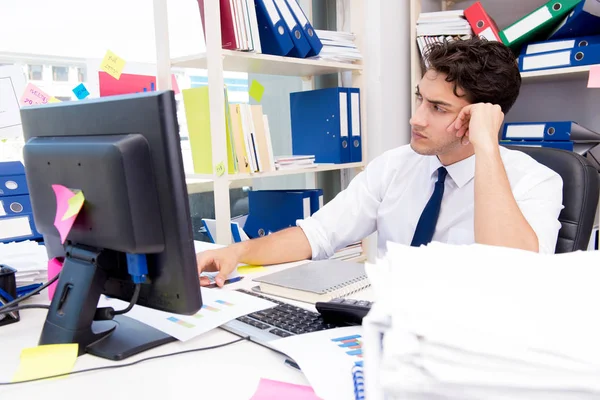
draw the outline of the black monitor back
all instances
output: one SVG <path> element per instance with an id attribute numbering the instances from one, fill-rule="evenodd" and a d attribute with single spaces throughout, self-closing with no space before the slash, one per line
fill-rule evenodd
<path id="1" fill-rule="evenodd" d="M 86 201 L 64 245 L 83 245 L 116 251 L 120 254 L 104 288 L 104 294 L 129 301 L 133 295 L 134 285 L 127 273 L 126 253 L 147 254 L 149 284 L 143 284 L 137 304 L 161 310 L 183 314 L 193 314 L 200 308 L 201 303 L 188 199 L 180 147 L 180 140 L 173 91 L 163 91 L 144 94 L 127 95 L 22 108 L 21 112 L 25 141 L 24 159 L 36 226 L 43 236 L 52 257 L 65 255 L 55 224 L 56 200 L 52 188 L 52 183 L 83 191 Z"/>

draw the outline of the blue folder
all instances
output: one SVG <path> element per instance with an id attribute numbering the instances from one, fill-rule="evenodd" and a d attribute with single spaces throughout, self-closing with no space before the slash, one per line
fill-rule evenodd
<path id="1" fill-rule="evenodd" d="M 600 64 L 600 44 L 587 46 L 536 54 L 526 55 L 522 53 L 519 57 L 519 70 L 522 72 L 559 68 Z"/>
<path id="2" fill-rule="evenodd" d="M 600 142 L 600 134 L 590 130 L 572 121 L 549 121 L 547 122 L 521 122 L 505 123 L 502 132 L 501 140 L 550 141 L 596 142 Z"/>
<path id="3" fill-rule="evenodd" d="M 296 220 L 308 218 L 311 214 L 311 196 L 309 192 L 297 191 L 249 191 L 249 212 L 248 217 L 244 226 L 244 230 L 250 238 L 255 238 L 264 236 L 292 226 L 296 226 Z"/>
<path id="4" fill-rule="evenodd" d="M 296 0 L 286 0 L 287 3 L 291 11 L 300 27 L 301 27 L 305 37 L 311 48 L 306 56 L 315 56 L 319 54 L 323 46 L 314 29 L 300 6 Z"/>
<path id="5" fill-rule="evenodd" d="M 10 162 L 0 162 L 0 196 L 7 196 L 29 194 L 24 167 L 20 161 L 12 161 Z"/>
<path id="6" fill-rule="evenodd" d="M 348 107 L 348 92 L 344 87 L 330 88 L 290 93 L 290 105 L 292 136 L 292 147 L 294 155 L 315 155 L 315 163 L 346 163 L 350 162 Z"/>
<path id="7" fill-rule="evenodd" d="M 278 10 L 284 21 L 287 27 L 294 46 L 288 54 L 290 56 L 300 58 L 305 58 L 312 49 L 305 36 L 302 28 L 295 18 L 290 9 L 286 0 L 274 0 Z"/>
<path id="8" fill-rule="evenodd" d="M 323 189 L 280 189 L 278 190 L 261 190 L 261 192 L 283 192 L 287 193 L 294 192 L 299 192 L 308 193 L 310 196 L 310 214 L 311 216 L 320 209 L 323 205 Z"/>
<path id="9" fill-rule="evenodd" d="M 600 34 L 600 2 L 597 0 L 582 0 L 564 20 L 562 24 L 550 35 L 549 39 L 554 39 L 575 38 L 581 36 Z"/>
<path id="10" fill-rule="evenodd" d="M 350 144 L 350 162 L 362 162 L 361 118 L 360 109 L 361 111 L 360 98 L 360 88 L 347 88 L 348 94 L 348 113 Z"/>
<path id="11" fill-rule="evenodd" d="M 289 30 L 286 25 L 277 8 L 272 0 L 255 0 L 256 13 L 262 52 L 268 54 L 282 56 L 287 56 L 294 47 Z"/>

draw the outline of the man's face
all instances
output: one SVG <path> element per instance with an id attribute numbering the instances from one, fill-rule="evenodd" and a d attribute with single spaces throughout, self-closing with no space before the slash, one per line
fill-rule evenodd
<path id="1" fill-rule="evenodd" d="M 432 70 L 428 70 L 417 87 L 417 108 L 410 121 L 412 128 L 410 145 L 415 152 L 422 155 L 437 155 L 442 163 L 447 165 L 465 158 L 472 154 L 472 146 L 461 145 L 461 138 L 457 138 L 454 132 L 447 132 L 448 126 L 455 121 L 461 109 L 470 103 L 463 97 L 457 97 L 454 93 L 454 83 L 445 81 L 446 75 Z M 462 95 L 462 91 L 458 87 L 457 94 Z"/>

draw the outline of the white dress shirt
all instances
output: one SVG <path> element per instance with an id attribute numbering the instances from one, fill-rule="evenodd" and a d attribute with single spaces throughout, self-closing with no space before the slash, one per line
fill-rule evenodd
<path id="1" fill-rule="evenodd" d="M 312 249 L 312 259 L 321 259 L 331 257 L 335 251 L 364 238 L 374 232 L 378 231 L 378 256 L 384 256 L 387 241 L 410 245 L 420 216 L 434 189 L 438 168 L 442 166 L 437 156 L 424 156 L 416 153 L 407 145 L 390 150 L 375 159 L 363 171 L 352 180 L 348 187 L 311 217 L 297 222 L 307 236 Z M 501 147 L 500 152 L 513 194 L 522 213 L 538 237 L 540 253 L 553 253 L 561 225 L 558 219 L 562 207 L 562 178 L 556 173 L 522 152 Z M 446 167 L 448 172 L 439 216 L 432 241 L 454 244 L 474 244 L 474 189 L 475 155 L 466 159 Z"/>

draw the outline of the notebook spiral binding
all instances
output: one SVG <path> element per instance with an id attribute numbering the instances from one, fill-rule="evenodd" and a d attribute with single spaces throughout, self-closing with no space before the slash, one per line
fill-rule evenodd
<path id="1" fill-rule="evenodd" d="M 352 294 L 360 291 L 370 286 L 370 284 L 366 275 L 363 275 L 360 277 L 352 280 L 332 287 L 327 290 L 327 293 L 329 293 L 335 298 L 347 297 Z"/>
<path id="2" fill-rule="evenodd" d="M 358 366 L 354 366 L 352 370 L 352 376 L 354 387 L 354 394 L 355 400 L 365 400 L 365 390 L 364 375 L 363 368 Z"/>

